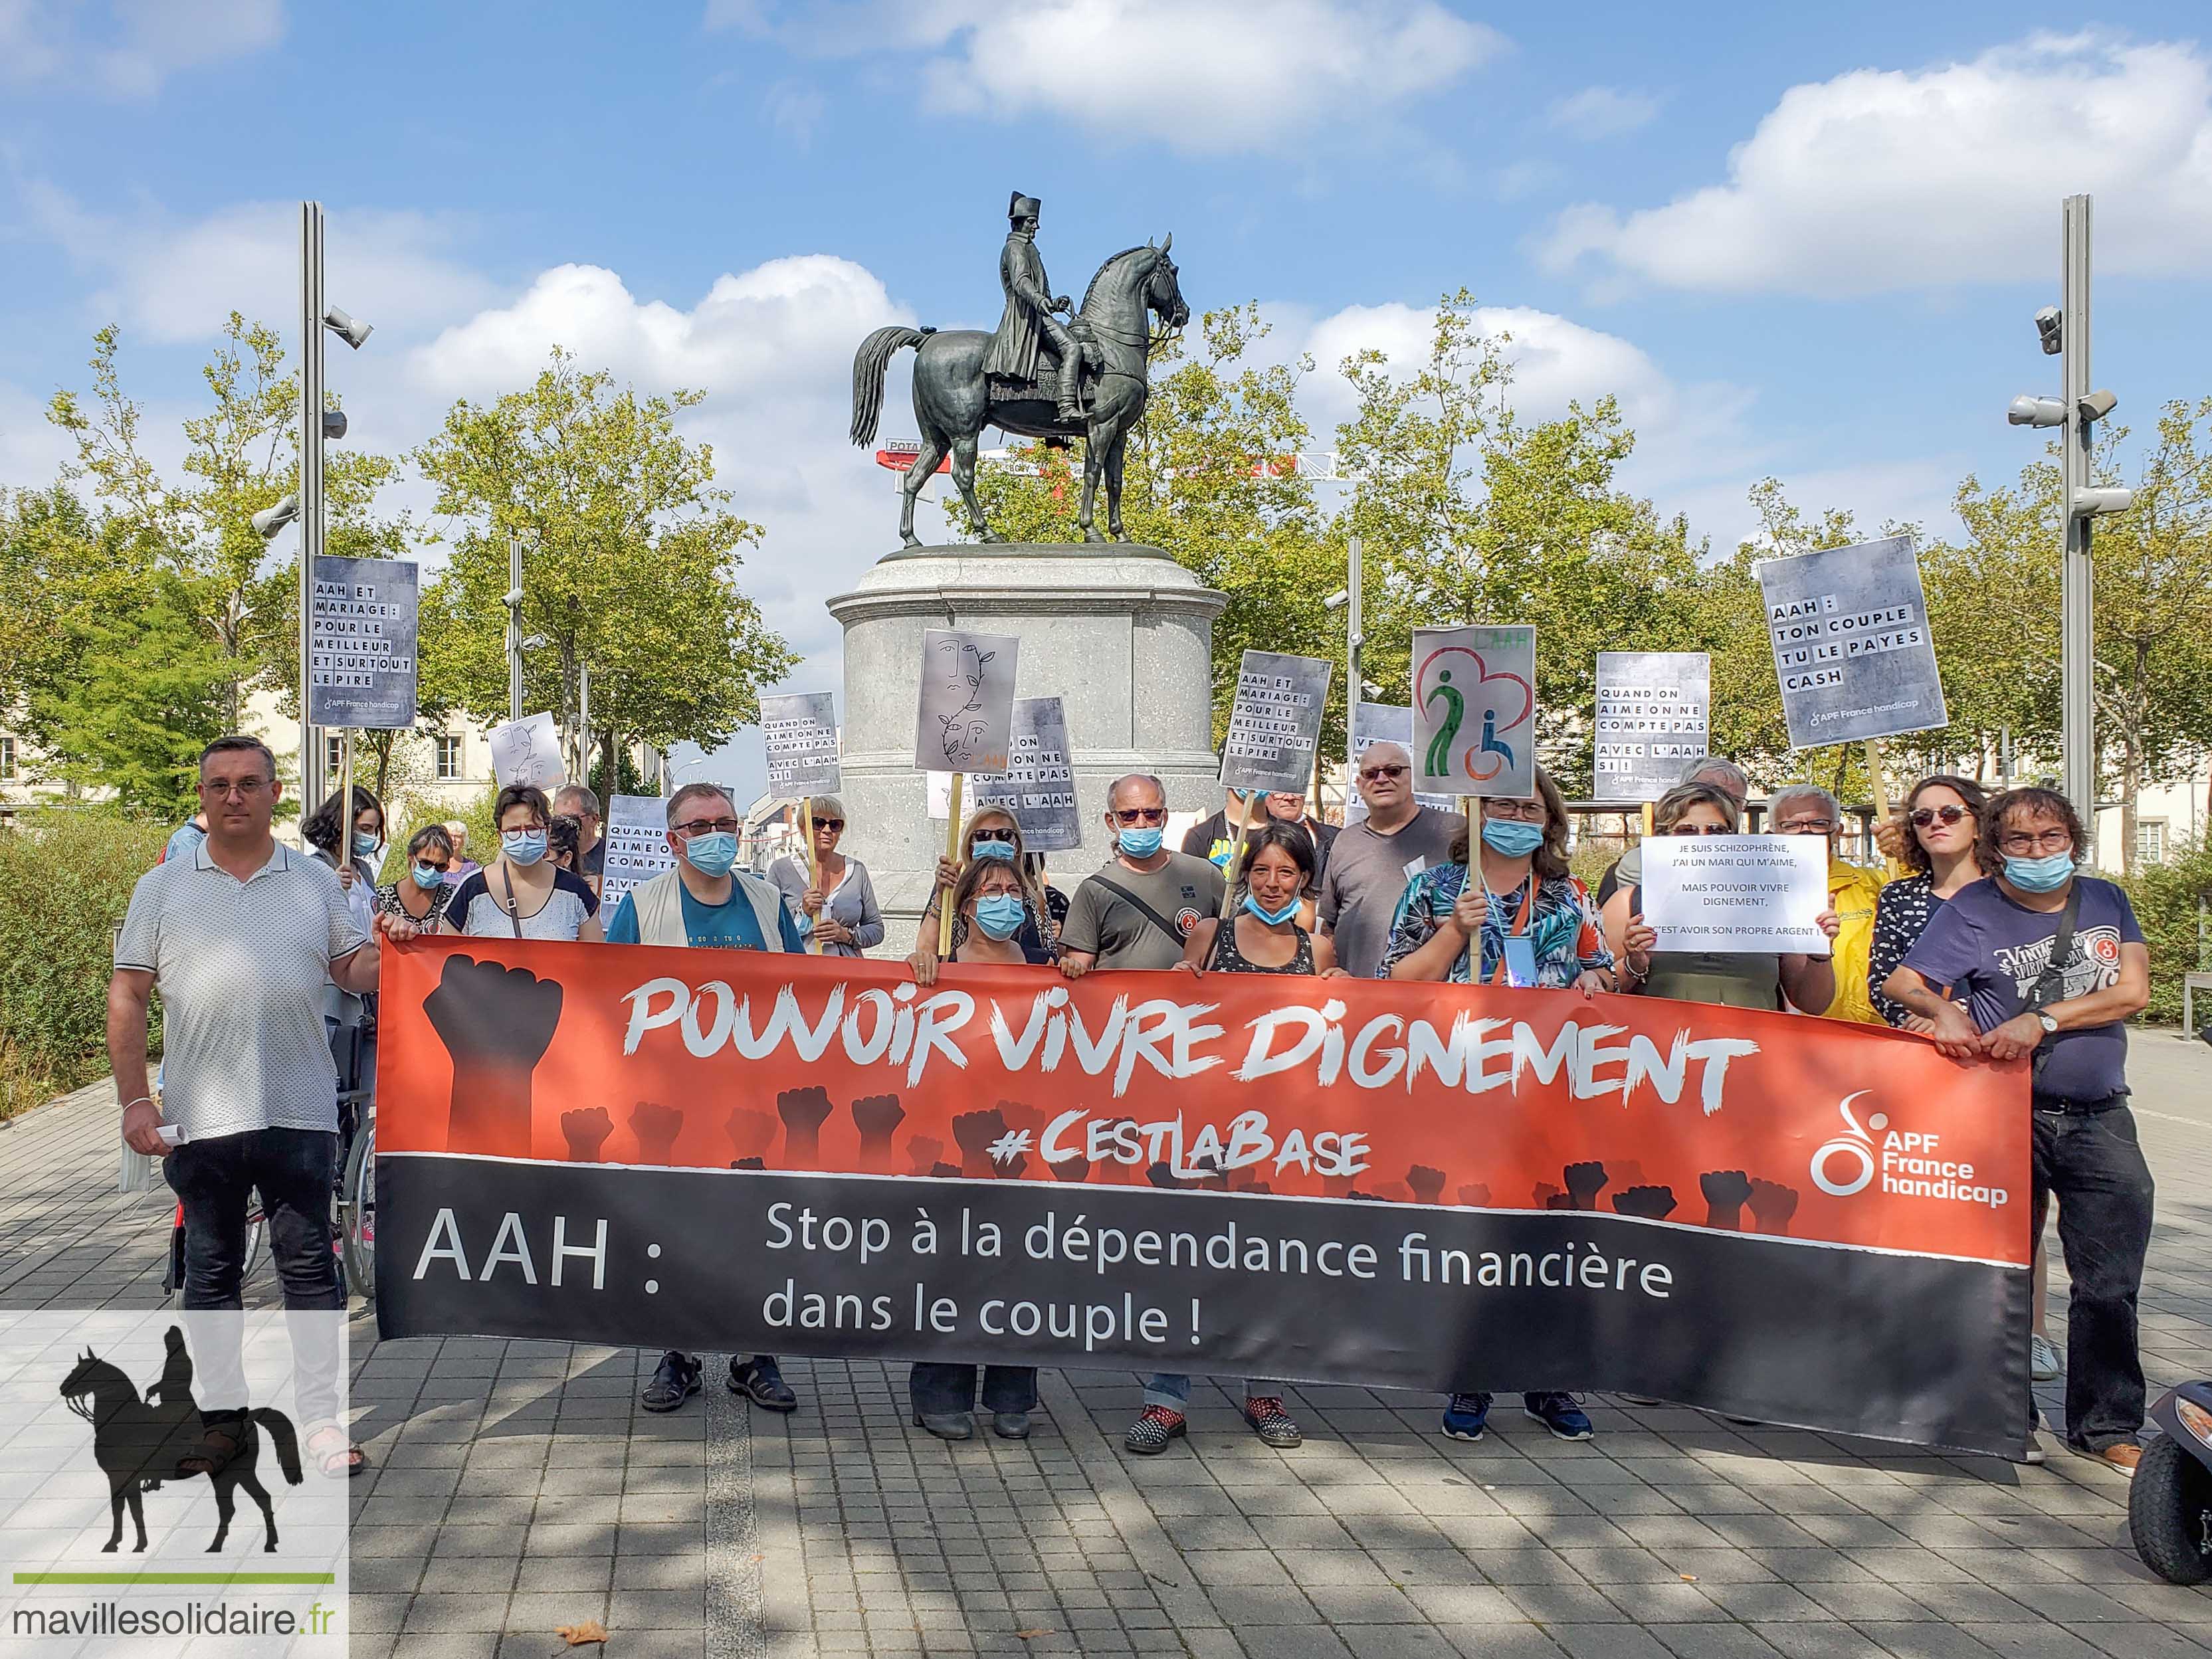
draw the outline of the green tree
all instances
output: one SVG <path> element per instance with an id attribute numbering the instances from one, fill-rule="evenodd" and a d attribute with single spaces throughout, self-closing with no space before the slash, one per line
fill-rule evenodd
<path id="1" fill-rule="evenodd" d="M 564 726 L 575 721 L 580 669 L 591 668 L 592 720 L 612 750 L 639 739 L 664 749 L 683 740 L 713 749 L 757 715 L 757 687 L 781 677 L 797 660 L 736 584 L 742 549 L 758 541 L 759 529 L 730 510 L 731 492 L 714 487 L 712 451 L 680 435 L 675 417 L 705 395 L 681 390 L 670 398 L 643 398 L 557 349 L 532 386 L 483 405 L 460 399 L 412 459 L 437 490 L 436 512 L 459 522 L 448 565 L 423 595 L 420 655 L 426 692 L 442 705 L 486 713 L 507 708 L 506 607 L 509 537 L 526 542 L 521 627 L 547 641 L 526 661 L 525 712 L 551 709 Z"/>

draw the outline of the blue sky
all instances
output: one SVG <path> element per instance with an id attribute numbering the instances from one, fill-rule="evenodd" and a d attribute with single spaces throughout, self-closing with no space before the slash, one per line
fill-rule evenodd
<path id="1" fill-rule="evenodd" d="M 330 209 L 331 295 L 379 327 L 368 349 L 331 364 L 362 441 L 396 451 L 421 441 L 448 400 L 520 385 L 557 341 L 645 387 L 706 386 L 697 420 L 743 509 L 769 531 L 747 580 L 809 661 L 794 687 L 836 684 L 836 632 L 820 606 L 892 542 L 890 481 L 843 441 L 852 347 L 881 321 L 989 325 L 1008 190 L 1044 198 L 1043 250 L 1058 287 L 1074 289 L 1115 249 L 1170 230 L 1194 306 L 1265 301 L 1284 350 L 1411 349 L 1437 293 L 1467 284 L 1515 335 L 1526 410 L 1615 390 L 1644 440 L 1627 481 L 1725 545 L 1747 528 L 1744 489 L 1772 472 L 1803 502 L 1948 526 L 1947 499 L 1962 474 L 2008 477 L 2035 447 L 2001 416 L 2014 392 L 2056 388 L 2027 318 L 2057 291 L 2058 198 L 2085 188 L 2098 198 L 2096 373 L 2141 428 L 2161 399 L 2212 392 L 2204 276 L 2212 251 L 2212 61 L 2197 5 L 2140 3 L 2094 16 L 2048 4 L 1480 8 L 1421 0 L 920 0 L 807 6 L 736 0 L 644 5 L 303 6 L 271 0 L 0 0 L 0 483 L 42 482 L 62 452 L 37 415 L 56 386 L 80 384 L 92 329 L 122 323 L 128 380 L 170 446 L 210 338 L 231 306 L 292 327 L 294 203 L 313 194 Z M 1316 415 L 1342 410 L 1326 373 L 1312 386 Z M 899 382 L 885 430 L 910 432 Z"/>

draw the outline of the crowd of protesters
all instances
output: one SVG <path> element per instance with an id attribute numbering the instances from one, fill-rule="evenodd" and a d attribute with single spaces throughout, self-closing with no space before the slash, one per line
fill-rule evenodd
<path id="1" fill-rule="evenodd" d="M 1144 773 L 1115 780 L 1103 803 L 1110 858 L 1066 895 L 1048 884 L 1014 814 L 996 805 L 972 813 L 937 877 L 908 963 L 923 986 L 955 965 L 1056 966 L 1065 976 L 1129 971 L 1342 975 L 1673 999 L 1892 1026 L 1929 1038 L 1954 1060 L 2031 1060 L 2035 1237 L 2052 1202 L 2072 1286 L 2063 1362 L 2036 1317 L 2032 1379 L 2066 1375 L 2064 1437 L 2069 1449 L 2131 1474 L 2146 1401 L 2136 1320 L 2154 1193 L 2126 1103 L 2124 1022 L 2148 1001 L 2148 952 L 2121 890 L 2081 872 L 2088 848 L 2065 798 L 2033 787 L 1996 794 L 1951 774 L 1921 779 L 1878 836 L 1886 870 L 1841 858 L 1846 815 L 1829 790 L 1792 783 L 1766 804 L 1774 834 L 1823 837 L 1829 848 L 1822 951 L 1761 953 L 1665 951 L 1643 913 L 1643 846 L 1630 847 L 1591 890 L 1569 869 L 1569 809 L 1542 769 L 1528 799 L 1486 799 L 1469 820 L 1419 803 L 1407 750 L 1378 741 L 1358 756 L 1352 777 L 1365 813 L 1342 830 L 1317 821 L 1302 795 L 1230 796 L 1170 849 L 1166 787 Z M 302 822 L 303 854 L 274 842 L 275 762 L 253 738 L 214 744 L 201 762 L 201 808 L 140 884 L 118 943 L 109 1030 L 128 1143 L 167 1161 L 185 1209 L 187 1305 L 237 1307 L 246 1188 L 264 1194 L 288 1307 L 331 1306 L 329 1071 L 339 1028 L 365 1022 L 379 939 L 438 933 L 860 956 L 883 945 L 887 927 L 866 865 L 842 849 L 849 820 L 836 796 L 805 803 L 808 845 L 757 877 L 738 865 L 744 819 L 725 789 L 695 782 L 668 799 L 665 830 L 675 867 L 630 890 L 603 916 L 600 804 L 589 789 L 505 787 L 495 799 L 493 862 L 475 864 L 458 823 L 418 828 L 392 880 L 376 885 L 388 835 L 383 805 L 365 788 L 325 802 Z M 1024 1437 L 1036 1399 L 1034 1369 L 930 1363 L 908 1379 L 914 1422 L 942 1439 L 971 1438 L 978 1402 L 1000 1437 Z M 1657 836 L 1743 834 L 1752 787 L 1733 763 L 1705 756 L 1651 809 Z M 1187 1431 L 1188 1376 L 1151 1376 L 1127 1448 L 1158 1454 Z M 269 941 L 257 984 L 207 983 L 194 941 L 211 929 Z M 1289 1449 L 1303 1440 L 1277 1382 L 1245 1379 L 1243 1419 L 1265 1444 Z M 726 1386 L 763 1408 L 788 1413 L 799 1403 L 771 1354 L 733 1358 Z M 674 1411 L 703 1386 L 700 1358 L 670 1351 L 642 1392 L 647 1410 Z M 1595 1432 L 1577 1396 L 1560 1387 L 1524 1393 L 1526 1413 L 1564 1440 Z M 147 995 L 159 983 L 167 1006 L 167 1091 L 155 1100 L 143 1067 Z M 1473 1376 L 1445 1405 L 1443 1434 L 1481 1439 L 1493 1401 Z M 201 1461 L 218 1463 L 235 1446 L 236 1422 L 213 1411 Z M 319 1423 L 309 1445 L 333 1465 L 358 1466 L 358 1453 Z M 173 1152 L 156 1132 L 165 1121 L 189 1131 Z"/>

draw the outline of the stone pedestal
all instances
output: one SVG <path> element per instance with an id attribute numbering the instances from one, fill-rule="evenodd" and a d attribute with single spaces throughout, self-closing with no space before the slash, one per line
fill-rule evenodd
<path id="1" fill-rule="evenodd" d="M 922 547 L 890 553 L 827 608 L 844 628 L 842 797 L 850 819 L 844 845 L 868 866 L 890 928 L 881 955 L 908 951 L 945 842 L 945 825 L 927 817 L 927 777 L 912 766 L 922 634 L 929 627 L 957 627 L 1018 636 L 1018 696 L 1059 696 L 1066 715 L 1085 838 L 1082 849 L 1045 855 L 1053 882 L 1066 890 L 1106 860 L 1105 788 L 1116 775 L 1143 769 L 1162 777 L 1173 810 L 1212 811 L 1220 795 L 1212 734 L 1211 626 L 1227 602 L 1158 548 L 1133 545 L 996 544 Z"/>

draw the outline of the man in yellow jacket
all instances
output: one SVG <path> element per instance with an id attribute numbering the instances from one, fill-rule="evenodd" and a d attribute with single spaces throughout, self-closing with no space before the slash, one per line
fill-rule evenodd
<path id="1" fill-rule="evenodd" d="M 1848 863 L 1836 855 L 1844 820 L 1841 808 L 1834 795 L 1815 785 L 1803 783 L 1787 786 L 1772 798 L 1770 810 L 1776 834 L 1821 836 L 1828 840 L 1830 850 L 1829 890 L 1832 907 L 1841 924 L 1832 946 L 1835 992 L 1830 1006 L 1818 1012 L 1831 1018 L 1880 1025 L 1887 1024 L 1872 1006 L 1868 981 L 1873 930 L 1880 893 L 1888 879 L 1887 872 Z"/>

